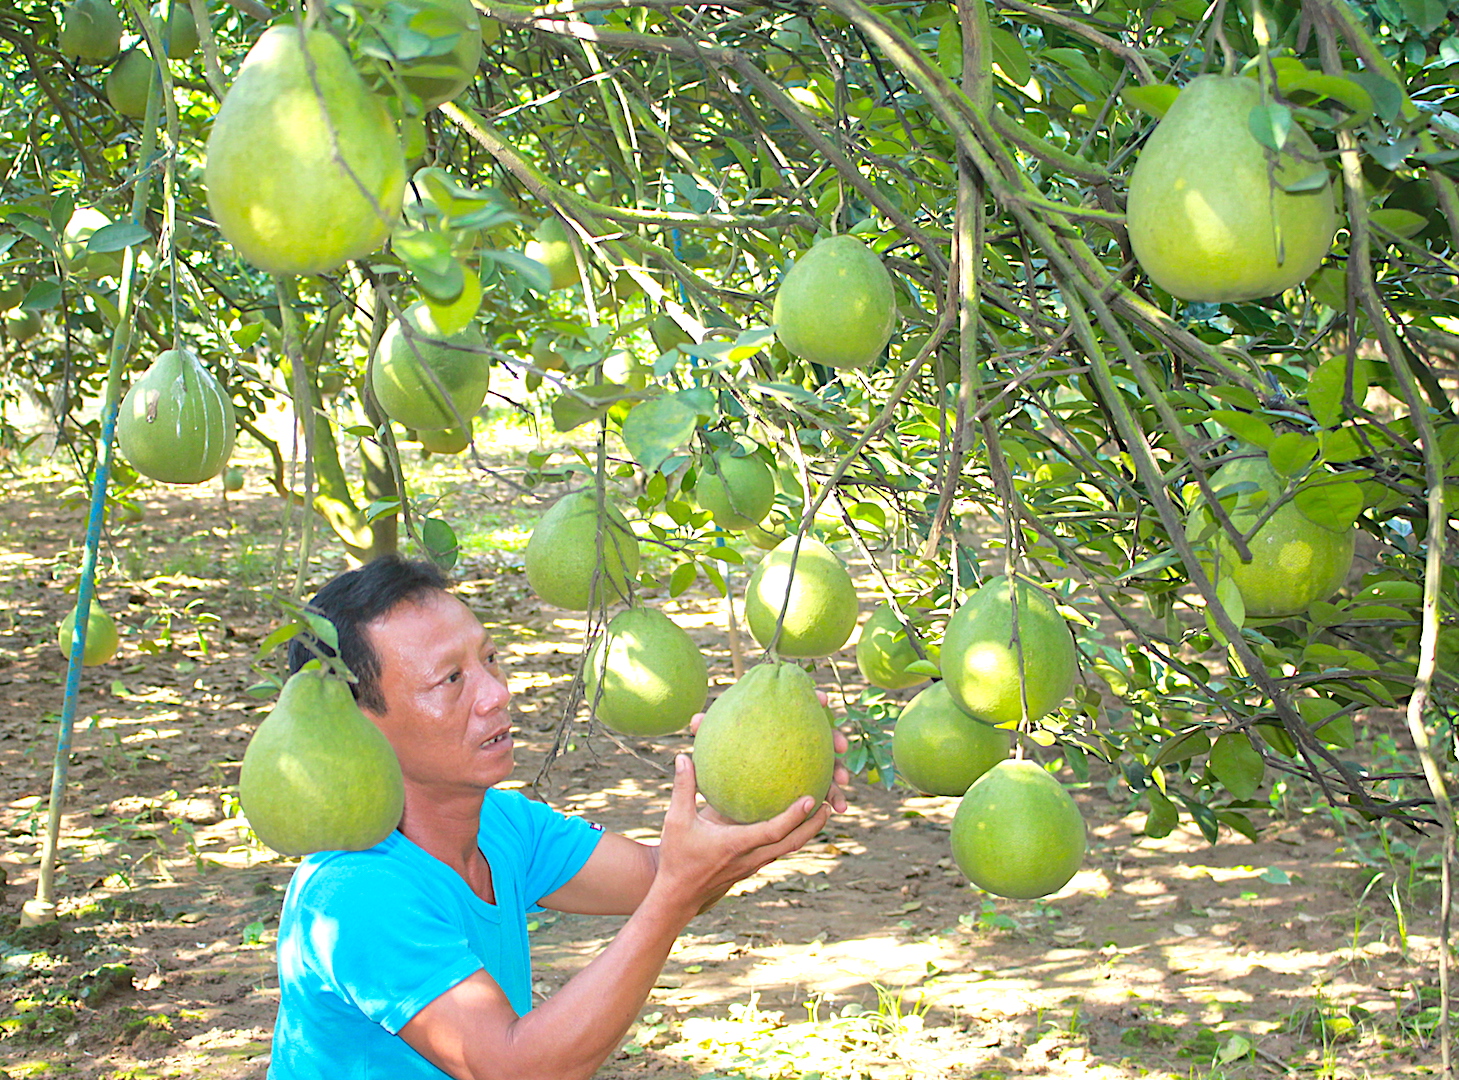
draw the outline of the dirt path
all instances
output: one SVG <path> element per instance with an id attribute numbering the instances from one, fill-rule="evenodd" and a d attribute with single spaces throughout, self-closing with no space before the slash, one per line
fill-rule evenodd
<path id="1" fill-rule="evenodd" d="M 1190 830 L 1150 841 L 1117 787 L 1100 775 L 1075 791 L 1090 828 L 1090 856 L 1068 889 L 1046 902 L 1001 901 L 973 890 L 951 865 L 947 830 L 956 801 L 856 784 L 852 809 L 805 851 L 739 887 L 681 939 L 631 1041 L 601 1072 L 602 1077 L 1091 1077 L 1424 1076 L 1438 1072 L 1433 1013 L 1437 891 L 1418 873 L 1433 842 L 1377 833 L 1336 819 L 1305 790 L 1286 792 L 1259 844 L 1231 838 L 1212 848 Z M 67 479 L 34 472 L 12 479 L 0 516 L 0 862 L 8 887 L 0 914 L 0 1066 L 7 1076 L 262 1078 L 277 995 L 272 953 L 278 906 L 292 864 L 249 842 L 230 794 L 260 703 L 246 694 L 257 644 L 276 619 L 248 588 L 268 579 L 279 513 L 252 470 L 245 494 L 225 506 L 215 489 L 146 492 L 144 520 L 116 528 L 99 597 L 124 627 L 123 651 L 111 665 L 85 672 L 62 851 L 63 919 L 44 928 L 17 930 L 19 904 L 33 895 L 64 667 L 53 629 L 75 598 L 62 591 L 77 557 L 83 508 L 60 501 Z M 461 589 L 496 633 L 509 663 L 520 727 L 516 783 L 530 784 L 549 745 L 580 643 L 582 620 L 540 609 L 509 552 L 468 544 Z M 634 836 L 654 836 L 670 786 L 663 767 L 689 740 L 676 736 L 638 747 L 648 762 L 582 732 L 539 792 L 553 804 Z M 613 935 L 615 920 L 546 914 L 535 925 L 537 991 L 550 994 Z M 720 686 L 731 678 L 720 604 L 657 599 L 702 643 Z M 480 488 L 458 499 L 481 529 L 520 529 L 507 497 Z M 837 659 L 843 679 L 856 676 L 848 652 Z"/>

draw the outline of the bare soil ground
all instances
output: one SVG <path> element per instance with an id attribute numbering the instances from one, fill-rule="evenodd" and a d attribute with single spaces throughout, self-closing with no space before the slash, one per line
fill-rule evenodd
<path id="1" fill-rule="evenodd" d="M 790 1077 L 867 1078 L 1406 1076 L 1435 1075 L 1436 888 L 1418 871 L 1435 842 L 1338 820 L 1308 790 L 1280 794 L 1259 843 L 1226 836 L 1214 847 L 1186 828 L 1159 842 L 1140 835 L 1144 814 L 1124 802 L 1124 789 L 1102 773 L 1075 790 L 1091 832 L 1086 866 L 1060 895 L 1041 902 L 1002 901 L 973 890 L 951 864 L 947 831 L 956 802 L 857 782 L 851 810 L 806 850 L 739 887 L 681 939 L 630 1041 L 599 1074 L 606 1078 Z M 292 863 L 251 842 L 233 797 L 242 750 L 266 703 L 247 696 L 257 644 L 279 618 L 258 587 L 269 579 L 281 514 L 252 465 L 245 493 L 224 503 L 216 486 L 143 492 L 144 519 L 112 528 L 98 596 L 123 627 L 123 650 L 110 665 L 84 671 L 61 845 L 61 919 L 40 928 L 18 929 L 19 906 L 34 895 L 65 668 L 53 636 L 69 607 L 86 512 L 73 481 L 38 468 L 7 477 L 0 526 L 0 838 L 0 1070 L 7 1077 L 256 1079 L 266 1074 L 277 989 L 272 950 L 278 909 Z M 520 729 L 516 784 L 530 785 L 551 742 L 580 648 L 583 620 L 540 606 L 511 555 L 480 548 L 457 567 L 462 591 L 495 633 L 508 659 Z M 639 745 L 640 758 L 581 728 L 538 792 L 552 804 L 638 838 L 655 836 L 670 784 L 664 768 L 687 736 Z M 537 991 L 550 995 L 613 936 L 615 920 L 546 914 L 534 925 Z M 704 596 L 662 603 L 704 646 L 717 685 L 731 681 L 724 606 Z M 476 482 L 450 494 L 455 512 L 486 529 L 521 516 L 510 489 Z M 857 675 L 848 651 L 834 660 L 849 688 Z M 328 549 L 316 581 L 344 566 Z"/>

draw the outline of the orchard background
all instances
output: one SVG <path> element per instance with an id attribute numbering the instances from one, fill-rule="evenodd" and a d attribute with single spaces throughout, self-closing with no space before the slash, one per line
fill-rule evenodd
<path id="1" fill-rule="evenodd" d="M 12 1076 L 261 1076 L 276 993 L 269 942 L 290 864 L 256 843 L 235 800 L 242 747 L 271 699 L 296 600 L 346 564 L 395 547 L 447 563 L 511 657 L 523 732 L 517 779 L 554 803 L 649 836 L 663 801 L 663 765 L 688 737 L 622 742 L 591 725 L 580 702 L 579 655 L 604 618 L 544 610 L 525 586 L 520 557 L 534 518 L 566 488 L 600 489 L 632 518 L 646 554 L 636 591 L 692 631 L 721 687 L 758 653 L 733 612 L 759 547 L 713 527 L 692 494 L 704 455 L 739 440 L 779 466 L 774 530 L 811 526 L 852 565 L 866 612 L 891 598 L 931 644 L 968 589 L 1011 566 L 1056 591 L 1078 642 L 1082 675 L 1064 706 L 1021 731 L 1020 746 L 1076 792 L 1092 841 L 1083 869 L 1056 898 L 1016 903 L 971 890 L 946 855 L 954 799 L 920 796 L 895 781 L 889 731 L 906 693 L 866 688 L 845 651 L 815 668 L 853 737 L 856 809 L 781 873 L 743 887 L 682 942 L 636 1033 L 604 1075 L 831 1077 L 1053 1075 L 1434 1075 L 1450 1067 L 1448 981 L 1458 577 L 1454 571 L 1456 266 L 1459 121 L 1448 111 L 1459 44 L 1444 2 L 914 4 L 480 6 L 478 74 L 455 100 L 427 112 L 398 75 L 402 61 L 458 63 L 462 32 L 424 0 L 269 8 L 193 2 L 200 48 L 161 67 L 75 60 L 61 48 L 59 7 L 21 3 L 0 11 L 4 342 L 0 424 L 11 495 L 4 508 L 3 823 L 7 831 L 0 1057 Z M 398 122 L 414 182 L 388 246 L 323 275 L 272 278 L 244 262 L 214 227 L 202 176 L 211 121 L 247 50 L 270 23 L 295 17 L 333 28 Z M 1175 87 L 1226 65 L 1262 78 L 1266 137 L 1304 126 L 1339 192 L 1340 231 L 1319 270 L 1299 286 L 1256 301 L 1187 304 L 1153 287 L 1134 260 L 1122 216 L 1131 165 Z M 1288 619 L 1249 619 L 1201 568 L 1182 523 L 1219 462 L 1255 447 L 1315 512 L 1360 528 L 1359 560 L 1339 595 Z M 154 485 L 106 449 L 106 402 L 176 344 L 194 350 L 233 400 L 243 492 Z M 482 333 L 494 384 L 464 455 L 428 455 L 373 402 L 367 370 L 389 317 L 421 299 Z M 789 262 L 830 233 L 860 236 L 893 273 L 899 322 L 884 356 L 863 372 L 803 363 L 774 339 L 770 302 Z M 55 624 L 92 590 L 124 631 L 116 660 L 83 673 L 55 649 Z M 612 931 L 600 921 L 540 921 L 541 992 L 549 992 Z M 128 5 L 124 39 L 161 56 L 180 15 Z M 556 216 L 572 260 L 524 258 L 539 222 Z M 20 906 L 40 891 L 58 918 L 21 927 Z M 273 182 L 288 156 L 261 144 L 251 167 Z M 1244 740 L 1238 768 L 1212 751 L 1228 735 Z"/>

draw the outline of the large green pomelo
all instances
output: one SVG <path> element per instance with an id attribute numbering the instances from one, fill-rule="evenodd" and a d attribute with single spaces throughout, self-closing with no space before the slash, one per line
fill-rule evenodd
<path id="1" fill-rule="evenodd" d="M 778 815 L 806 794 L 823 801 L 829 790 L 835 760 L 831 728 L 810 676 L 793 663 L 762 663 L 752 668 L 711 703 L 695 735 L 693 756 L 699 790 L 714 809 L 741 824 L 759 821 Z"/>
<path id="2" fill-rule="evenodd" d="M 388 236 L 400 212 L 405 179 L 404 155 L 394 124 L 380 99 L 369 92 L 341 45 L 326 31 L 279 25 L 264 32 L 248 54 L 217 115 L 208 140 L 205 176 L 209 205 L 223 235 L 251 263 L 273 274 L 323 274 L 377 249 Z M 321 95 L 317 95 L 305 63 L 305 41 Z M 336 160 L 336 144 L 349 172 Z"/>
<path id="3" fill-rule="evenodd" d="M 6 333 L 12 343 L 21 344 L 40 333 L 43 328 L 43 321 L 40 313 L 32 310 L 16 308 L 5 313 L 3 318 Z"/>
<path id="4" fill-rule="evenodd" d="M 620 511 L 605 501 L 606 518 L 602 538 L 603 567 L 593 591 L 593 582 L 597 565 L 599 520 L 596 493 L 587 490 L 564 495 L 537 522 L 525 548 L 525 563 L 529 584 L 542 600 L 560 608 L 586 611 L 592 603 L 612 602 L 628 598 L 628 580 L 636 576 L 641 562 L 638 542 Z"/>
<path id="5" fill-rule="evenodd" d="M 231 397 L 190 351 L 179 349 L 164 351 L 128 391 L 121 404 L 116 429 L 118 445 L 125 459 L 141 474 L 166 483 L 202 483 L 219 474 L 232 451 L 237 431 Z"/>
<path id="6" fill-rule="evenodd" d="M 1126 216 L 1130 240 L 1142 269 L 1159 287 L 1184 300 L 1214 302 L 1252 299 L 1277 294 L 1312 275 L 1328 251 L 1337 225 L 1331 183 L 1325 179 L 1318 189 L 1288 193 L 1282 186 L 1325 170 L 1313 142 L 1295 123 L 1274 163 L 1248 127 L 1250 114 L 1261 103 L 1258 83 L 1251 78 L 1205 75 L 1189 82 L 1142 149 L 1130 178 Z"/>
<path id="7" fill-rule="evenodd" d="M 423 22 L 427 33 L 438 39 L 455 38 L 446 52 L 399 61 L 394 64 L 406 87 L 422 99 L 423 108 L 428 111 L 459 96 L 475 77 L 482 52 L 481 28 L 477 11 L 469 0 L 410 0 L 409 6 L 417 12 L 411 23 Z"/>
<path id="8" fill-rule="evenodd" d="M 742 531 L 762 521 L 773 507 L 776 489 L 772 470 L 756 454 L 735 457 L 728 451 L 721 451 L 711 456 L 705 463 L 695 485 L 695 495 L 701 507 L 710 513 L 714 522 L 719 528 L 731 531 Z"/>
<path id="9" fill-rule="evenodd" d="M 960 709 L 947 689 L 945 682 L 937 682 L 920 692 L 903 708 L 893 731 L 892 751 L 897 774 L 923 792 L 938 795 L 963 795 L 974 781 L 1008 756 L 1012 743 L 1012 732 L 978 721 Z"/>
<path id="10" fill-rule="evenodd" d="M 652 608 L 631 608 L 615 615 L 587 655 L 584 668 L 584 698 L 591 708 L 596 699 L 595 715 L 607 728 L 626 735 L 657 736 L 680 730 L 704 707 L 708 689 L 707 663 L 701 651 L 687 633 L 662 612 Z"/>
<path id="11" fill-rule="evenodd" d="M 940 656 L 941 671 L 953 697 L 967 713 L 993 724 L 1016 724 L 1022 716 L 1021 670 L 1026 687 L 1028 718 L 1036 721 L 1059 705 L 1072 690 L 1077 668 L 1073 635 L 1047 592 L 1020 579 L 1017 591 L 1018 645 L 1013 641 L 1013 595 L 1005 576 L 989 580 L 969 597 L 948 623 Z"/>
<path id="12" fill-rule="evenodd" d="M 382 336 L 371 374 L 371 385 L 377 401 L 388 417 L 411 429 L 434 431 L 457 426 L 457 420 L 441 391 L 445 391 L 462 421 L 469 421 L 483 403 L 489 386 L 489 363 L 482 334 L 473 324 L 449 336 L 441 333 L 428 304 L 419 300 L 403 310 Z"/>
<path id="13" fill-rule="evenodd" d="M 116 62 L 105 78 L 103 84 L 104 92 L 109 104 L 120 114 L 136 119 L 144 119 L 151 80 L 155 77 L 156 67 L 151 58 L 144 49 L 138 47 L 127 50 Z"/>
<path id="14" fill-rule="evenodd" d="M 189 56 L 198 48 L 200 41 L 198 30 L 189 0 L 159 0 L 152 8 L 153 19 L 157 20 L 158 32 L 166 42 L 166 58 L 171 59 L 183 59 Z"/>
<path id="15" fill-rule="evenodd" d="M 113 619 L 93 597 L 89 607 L 82 661 L 83 666 L 95 666 L 108 663 L 115 655 L 119 647 L 118 629 Z M 74 634 L 76 611 L 74 607 L 58 624 L 58 641 L 62 655 L 69 660 Z"/>
<path id="16" fill-rule="evenodd" d="M 795 561 L 793 578 L 790 570 L 798 536 L 790 535 L 764 557 L 751 576 L 745 595 L 745 617 L 754 638 L 762 647 L 769 648 L 783 605 L 786 611 L 776 651 L 783 657 L 808 658 L 827 656 L 843 647 L 857 624 L 858 600 L 854 583 L 842 562 L 826 545 L 811 537 L 804 537 Z"/>
<path id="17" fill-rule="evenodd" d="M 867 368 L 884 351 L 897 321 L 893 281 L 878 256 L 860 240 L 847 234 L 817 241 L 785 274 L 772 305 L 777 336 L 790 352 L 805 360 L 839 368 Z"/>
<path id="18" fill-rule="evenodd" d="M 907 672 L 906 667 L 920 658 L 908 638 L 906 631 L 889 603 L 884 602 L 877 607 L 862 627 L 856 646 L 856 661 L 860 671 L 870 685 L 890 690 L 904 689 L 928 681 L 928 675 Z"/>
<path id="19" fill-rule="evenodd" d="M 74 0 L 63 9 L 61 30 L 59 36 L 60 51 L 63 55 L 98 61 L 109 59 L 118 52 L 123 28 L 121 18 L 113 5 L 104 0 Z"/>
<path id="20" fill-rule="evenodd" d="M 1006 759 L 993 767 L 968 789 L 957 809 L 952 826 L 952 850 L 956 863 L 973 884 L 996 895 L 1018 899 L 1032 899 L 1052 894 L 1067 884 L 1082 864 L 1086 842 L 1084 822 L 1076 804 L 1064 786 L 1035 761 Z"/>
<path id="21" fill-rule="evenodd" d="M 1306 516 L 1291 499 L 1277 509 L 1248 542 L 1252 560 L 1242 562 L 1235 547 L 1204 503 L 1197 503 L 1187 520 L 1187 537 L 1203 554 L 1215 554 L 1209 570 L 1218 578 L 1224 573 L 1237 585 L 1247 615 L 1258 617 L 1282 617 L 1305 613 L 1313 602 L 1328 600 L 1345 582 L 1354 558 L 1357 529 L 1354 525 L 1335 530 Z M 1258 491 L 1238 494 L 1235 506 L 1228 511 L 1233 526 L 1245 536 L 1280 496 L 1285 488 L 1265 456 L 1238 459 L 1217 470 L 1210 481 L 1213 492 L 1245 481 L 1258 484 Z"/>
<path id="22" fill-rule="evenodd" d="M 418 437 L 424 449 L 436 454 L 449 455 L 463 453 L 471 443 L 471 435 L 466 428 L 448 428 L 439 430 L 427 430 L 418 432 Z"/>
<path id="23" fill-rule="evenodd" d="M 287 681 L 274 708 L 255 731 L 245 753 L 239 779 L 239 799 L 252 829 L 266 845 L 287 856 L 326 850 L 364 850 L 382 842 L 398 826 L 405 801 L 400 765 L 386 737 L 358 708 L 346 683 L 313 670 L 300 670 Z"/>
<path id="24" fill-rule="evenodd" d="M 550 275 L 552 289 L 563 289 L 578 284 L 580 276 L 575 254 L 566 229 L 561 220 L 554 215 L 539 222 L 532 234 L 532 238 L 523 249 L 525 255 L 546 267 Z"/>

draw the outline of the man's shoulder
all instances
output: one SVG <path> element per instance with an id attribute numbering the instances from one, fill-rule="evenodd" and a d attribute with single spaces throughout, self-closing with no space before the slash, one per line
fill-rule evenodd
<path id="1" fill-rule="evenodd" d="M 302 860 L 290 884 L 289 898 L 318 900 L 339 892 L 353 892 L 364 885 L 414 891 L 421 886 L 421 869 L 411 857 L 410 845 L 399 842 L 404 839 L 397 832 L 385 841 L 371 848 L 357 851 L 328 851 L 311 854 Z"/>

